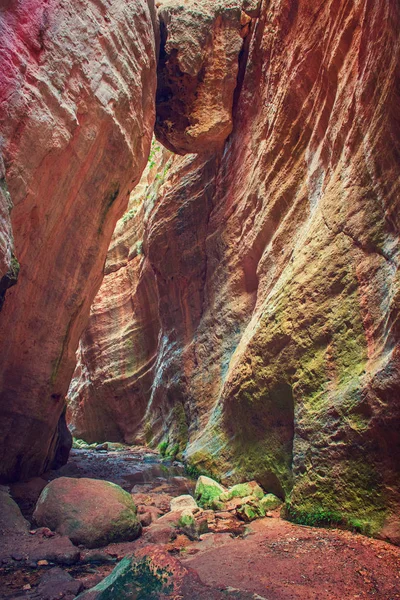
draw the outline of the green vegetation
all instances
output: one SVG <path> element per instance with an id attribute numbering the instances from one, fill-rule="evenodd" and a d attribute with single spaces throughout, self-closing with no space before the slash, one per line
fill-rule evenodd
<path id="1" fill-rule="evenodd" d="M 289 503 L 286 505 L 284 515 L 288 520 L 298 524 L 316 527 L 336 527 L 348 529 L 366 535 L 371 535 L 379 529 L 370 521 L 347 515 L 343 513 L 322 508 L 315 508 L 314 510 L 306 511 L 294 508 Z"/>
<path id="2" fill-rule="evenodd" d="M 178 526 L 183 529 L 189 527 L 193 527 L 195 524 L 195 520 L 193 515 L 191 514 L 182 514 L 178 522 Z"/>
<path id="3" fill-rule="evenodd" d="M 148 159 L 148 165 L 151 170 L 154 167 L 156 163 L 155 159 L 156 155 L 161 149 L 161 147 L 157 142 L 155 138 L 153 138 L 151 146 L 151 148 Z"/>
<path id="4" fill-rule="evenodd" d="M 282 505 L 282 500 L 281 500 L 273 494 L 268 493 L 264 497 L 260 499 L 260 504 L 265 513 L 271 510 L 275 510 L 277 508 Z"/>
<path id="5" fill-rule="evenodd" d="M 175 444 L 170 447 L 170 444 L 168 439 L 164 440 L 159 444 L 157 449 L 161 456 L 165 458 L 171 459 L 175 459 L 177 455 L 179 452 L 179 444 Z"/>
<path id="6" fill-rule="evenodd" d="M 264 493 L 262 489 L 259 485 L 252 485 L 248 483 L 243 483 L 235 485 L 226 492 L 224 492 L 220 495 L 219 500 L 223 502 L 226 502 L 234 498 L 243 498 L 249 496 L 253 496 L 259 499 L 264 498 Z"/>
<path id="7" fill-rule="evenodd" d="M 167 450 L 168 446 L 168 440 L 163 440 L 158 446 L 158 452 L 159 452 L 161 456 L 165 457 L 166 455 Z"/>
<path id="8" fill-rule="evenodd" d="M 124 224 L 137 215 L 139 208 L 138 206 L 135 206 L 125 213 L 122 218 L 122 221 Z"/>
<path id="9" fill-rule="evenodd" d="M 220 494 L 224 492 L 224 490 L 220 484 L 212 479 L 208 477 L 204 476 L 200 476 L 197 482 L 195 490 L 195 497 L 199 505 L 203 508 L 208 509 L 212 509 L 214 501 L 219 501 Z"/>

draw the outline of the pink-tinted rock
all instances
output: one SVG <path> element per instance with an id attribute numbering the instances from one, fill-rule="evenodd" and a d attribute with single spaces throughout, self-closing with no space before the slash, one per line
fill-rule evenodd
<path id="1" fill-rule="evenodd" d="M 154 273 L 143 252 L 143 232 L 146 215 L 146 206 L 142 203 L 145 195 L 150 201 L 160 183 L 154 180 L 156 173 L 150 167 L 156 150 L 154 144 L 146 172 L 130 199 L 127 212 L 117 224 L 107 258 L 103 282 L 92 306 L 89 324 L 82 338 L 77 355 L 78 363 L 68 394 L 69 399 L 68 418 L 74 436 L 89 441 L 124 441 L 131 444 L 142 430 L 142 420 L 150 398 L 151 386 L 155 373 L 155 364 L 160 327 L 158 309 L 158 296 Z M 158 151 L 160 169 L 165 169 L 171 153 Z"/>
<path id="2" fill-rule="evenodd" d="M 7 218 L 7 188 L 14 206 L 11 214 L 16 256 L 21 267 L 17 285 L 7 291 L 0 319 L 1 354 L 0 475 L 3 479 L 16 479 L 39 473 L 66 460 L 69 444 L 63 416 L 64 399 L 74 368 L 74 355 L 94 297 L 100 285 L 105 257 L 115 223 L 125 209 L 130 191 L 138 181 L 147 158 L 155 115 L 156 53 L 151 0 L 112 0 L 108 3 L 29 0 L 23 3 L 7 2 L 0 7 L 1 54 L 0 101 L 1 152 L 5 168 L 5 180 L 1 167 L 0 230 L 0 279 L 0 296 L 4 291 L 4 272 L 10 271 L 12 246 L 11 231 Z"/>
<path id="3" fill-rule="evenodd" d="M 0 311 L 2 307 L 7 290 L 16 284 L 19 270 L 19 264 L 14 255 L 14 244 L 13 239 L 10 213 L 12 208 L 12 204 L 5 177 L 5 169 L 1 152 L 0 155 Z"/>
<path id="4" fill-rule="evenodd" d="M 33 517 L 34 521 L 40 526 L 48 527 L 52 530 L 69 537 L 74 544 L 82 544 L 88 548 L 97 548 L 113 542 L 121 542 L 135 540 L 141 534 L 141 526 L 138 520 L 136 507 L 130 495 L 117 485 L 106 481 L 84 478 L 78 479 L 62 477 L 49 483 L 40 495 Z"/>

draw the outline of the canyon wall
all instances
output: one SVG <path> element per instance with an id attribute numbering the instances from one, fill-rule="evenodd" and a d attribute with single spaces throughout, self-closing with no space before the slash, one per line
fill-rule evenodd
<path id="1" fill-rule="evenodd" d="M 400 98 L 400 6 L 385 0 L 292 0 L 263 0 L 258 17 L 255 7 L 240 57 L 233 109 L 233 129 L 223 148 L 197 147 L 198 156 L 174 157 L 167 172 L 159 170 L 162 181 L 150 203 L 144 196 L 141 210 L 147 211 L 143 229 L 132 218 L 129 247 L 144 239 L 140 259 L 127 247 L 124 271 L 110 269 L 93 309 L 81 347 L 80 364 L 71 393 L 72 426 L 79 435 L 104 440 L 110 431 L 100 425 L 121 410 L 125 415 L 111 435 L 126 441 L 168 442 L 168 453 L 181 453 L 194 468 L 212 473 L 227 481 L 257 479 L 266 489 L 286 498 L 288 515 L 302 522 L 337 521 L 400 543 L 400 467 L 400 354 L 399 335 L 400 123 L 398 109 Z M 134 391 L 118 403 L 122 386 L 117 360 Z M 108 308 L 106 298 L 118 277 L 118 300 Z M 96 411 L 98 427 L 90 431 L 83 418 Z M 108 339 L 121 339 L 118 358 Z M 103 372 L 108 388 L 107 398 L 100 390 Z M 140 260 L 140 293 L 137 267 L 128 263 Z M 188 143 L 184 128 L 181 143 Z"/>
<path id="2" fill-rule="evenodd" d="M 65 397 L 75 364 L 75 353 L 92 301 L 100 286 L 106 253 L 117 220 L 125 210 L 130 192 L 138 181 L 147 159 L 155 120 L 157 26 L 152 0 L 67 1 L 59 0 L 14 2 L 7 0 L 0 7 L 1 64 L 0 79 L 0 297 L 4 301 L 0 317 L 1 358 L 0 363 L 0 476 L 2 480 L 21 478 L 38 473 L 67 459 L 70 441 L 65 422 Z"/>

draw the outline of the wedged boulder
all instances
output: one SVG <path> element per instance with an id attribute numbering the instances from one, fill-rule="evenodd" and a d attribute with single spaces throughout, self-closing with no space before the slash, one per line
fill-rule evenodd
<path id="1" fill-rule="evenodd" d="M 141 532 L 141 525 L 138 520 L 136 507 L 130 495 L 117 485 L 109 482 L 85 478 L 79 479 L 62 477 L 53 481 L 46 486 L 39 498 L 33 517 L 38 525 L 47 527 L 69 537 L 74 544 L 82 544 L 89 548 L 100 547 L 113 542 L 131 541 L 137 538 Z"/>
<path id="2" fill-rule="evenodd" d="M 226 490 L 219 483 L 210 478 L 206 476 L 200 476 L 197 481 L 195 491 L 195 496 L 199 505 L 204 508 L 213 508 L 213 502 L 218 500 L 219 496 Z"/>
<path id="3" fill-rule="evenodd" d="M 12 497 L 17 503 L 25 517 L 30 520 L 38 499 L 43 489 L 47 485 L 48 481 L 42 478 L 36 477 L 27 481 L 14 483 L 10 485 L 10 492 Z"/>
<path id="4" fill-rule="evenodd" d="M 156 136 L 167 148 L 179 154 L 206 152 L 221 148 L 227 137 L 232 132 L 232 108 L 239 64 L 239 54 L 242 47 L 241 28 L 241 2 L 235 1 L 229 3 L 211 0 L 204 0 L 200 3 L 190 0 L 183 3 L 179 0 L 169 0 L 164 3 L 159 12 L 161 24 L 161 49 L 158 73 Z"/>

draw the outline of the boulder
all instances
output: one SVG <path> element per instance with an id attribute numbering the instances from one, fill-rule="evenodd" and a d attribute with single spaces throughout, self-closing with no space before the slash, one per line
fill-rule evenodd
<path id="1" fill-rule="evenodd" d="M 273 494 L 269 493 L 264 496 L 264 497 L 260 499 L 260 505 L 266 513 L 267 512 L 273 510 L 281 506 L 283 501 Z"/>
<path id="2" fill-rule="evenodd" d="M 181 533 L 187 536 L 192 541 L 200 539 L 200 535 L 204 534 L 208 532 L 208 523 L 207 516 L 199 515 L 198 518 L 194 516 L 190 509 L 185 509 L 182 513 L 180 518 L 178 522 L 178 527 Z"/>
<path id="3" fill-rule="evenodd" d="M 260 506 L 259 501 L 253 502 L 250 500 L 244 504 L 236 509 L 236 513 L 242 520 L 246 522 L 250 522 L 265 515 L 263 511 Z"/>
<path id="4" fill-rule="evenodd" d="M 178 154 L 205 152 L 220 149 L 233 129 L 232 110 L 234 92 L 236 87 L 239 62 L 239 54 L 242 47 L 240 2 L 234 0 L 228 3 L 211 0 L 193 1 L 170 0 L 159 9 L 162 35 L 160 58 L 158 66 L 157 113 L 155 133 L 164 146 Z"/>
<path id="5" fill-rule="evenodd" d="M 224 600 L 228 598 L 241 600 L 254 599 L 254 594 L 240 591 L 230 591 L 228 596 L 225 590 L 221 591 L 219 586 L 211 587 L 203 583 L 195 571 L 161 549 L 153 545 L 149 545 L 136 552 L 134 556 L 123 558 L 110 575 L 93 588 L 84 592 L 77 597 L 80 600 L 163 600 L 168 598 L 202 600 Z"/>
<path id="6" fill-rule="evenodd" d="M 249 482 L 238 484 L 229 489 L 228 491 L 221 494 L 219 498 L 220 502 L 227 502 L 234 498 L 244 498 L 248 496 L 254 496 L 260 499 L 264 497 L 264 492 L 256 481 Z"/>
<path id="7" fill-rule="evenodd" d="M 43 573 L 36 591 L 40 600 L 57 600 L 61 598 L 65 600 L 72 600 L 83 589 L 83 584 L 75 579 L 68 573 L 59 567 L 55 567 Z"/>
<path id="8" fill-rule="evenodd" d="M 198 506 L 194 498 L 190 495 L 182 495 L 172 499 L 170 506 L 171 511 L 176 511 L 189 509 L 190 510 L 198 510 Z"/>
<path id="9" fill-rule="evenodd" d="M 225 489 L 217 482 L 210 478 L 206 476 L 200 476 L 197 481 L 195 491 L 195 496 L 197 500 L 199 505 L 204 508 L 212 508 L 213 501 L 218 499 L 221 494 L 225 492 Z"/>
<path id="10" fill-rule="evenodd" d="M 29 524 L 23 516 L 17 504 L 10 496 L 8 487 L 4 486 L 0 486 L 0 532 L 1 536 L 9 534 L 19 533 L 23 534 L 28 532 Z"/>
<path id="11" fill-rule="evenodd" d="M 100 547 L 113 542 L 131 541 L 137 538 L 141 532 L 141 526 L 137 518 L 136 507 L 130 495 L 117 485 L 109 482 L 85 478 L 80 479 L 61 477 L 48 484 L 39 497 L 33 517 L 38 525 L 47 527 L 69 537 L 74 544 L 82 544 L 89 548 Z"/>

